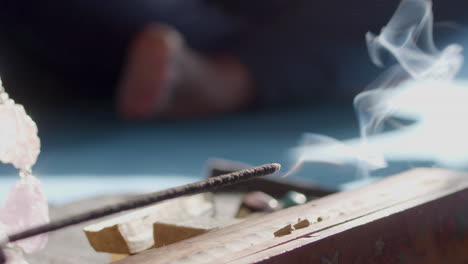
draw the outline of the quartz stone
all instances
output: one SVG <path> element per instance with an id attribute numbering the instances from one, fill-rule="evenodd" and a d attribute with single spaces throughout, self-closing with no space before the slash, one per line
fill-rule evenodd
<path id="1" fill-rule="evenodd" d="M 0 105 L 0 161 L 4 163 L 10 163 L 20 170 L 29 171 L 36 161 L 40 151 L 40 141 L 38 135 L 37 136 L 38 131 L 37 127 L 33 120 L 27 115 L 22 105 L 16 104 L 10 99 L 8 99 L 1 104 Z"/>
<path id="2" fill-rule="evenodd" d="M 0 209 L 0 222 L 7 227 L 7 233 L 10 234 L 22 231 L 29 228 L 48 223 L 49 222 L 48 203 L 42 189 L 40 181 L 32 175 L 24 175 L 12 188 L 9 193 L 5 202 L 4 207 Z M 45 247 L 47 240 L 47 234 L 45 234 L 18 241 L 14 243 L 22 248 L 27 253 L 35 252 Z"/>
<path id="3" fill-rule="evenodd" d="M 49 222 L 48 204 L 39 180 L 31 174 L 31 168 L 35 163 L 40 152 L 40 141 L 38 135 L 38 130 L 36 124 L 27 114 L 23 106 L 14 102 L 4 90 L 0 79 L 0 161 L 4 163 L 10 163 L 15 167 L 19 169 L 21 178 L 12 188 L 9 192 L 4 205 L 0 210 L 0 233 L 3 233 L 2 239 L 5 239 L 5 234 L 10 234 L 20 232 Z M 22 257 L 23 251 L 27 253 L 35 252 L 45 247 L 47 240 L 47 234 L 43 234 L 35 237 L 9 243 L 6 249 L 6 253 L 9 258 L 8 263 L 16 263 L 14 264 L 26 263 Z"/>

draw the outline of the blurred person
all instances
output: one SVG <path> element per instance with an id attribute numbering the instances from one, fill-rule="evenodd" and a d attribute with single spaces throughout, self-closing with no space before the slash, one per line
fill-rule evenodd
<path id="1" fill-rule="evenodd" d="M 76 0 L 62 1 L 55 0 L 27 1 L 4 1 L 0 9 L 0 19 L 9 36 L 19 48 L 60 79 L 73 93 L 71 97 L 79 95 L 110 98 L 114 94 L 117 111 L 126 119 L 148 119 L 158 117 L 195 117 L 242 110 L 250 107 L 305 102 L 321 102 L 338 98 L 349 99 L 375 78 L 379 71 L 369 60 L 363 35 L 369 30 L 375 32 L 387 22 L 400 1 L 361 1 L 357 3 L 342 1 L 338 4 L 329 1 L 283 0 L 269 1 L 259 0 L 242 3 L 232 0 L 144 0 L 135 2 L 123 0 L 105 1 Z M 460 17 L 455 2 L 445 4 L 434 3 L 438 19 Z"/>
<path id="2" fill-rule="evenodd" d="M 150 24 L 132 40 L 127 58 L 118 87 L 118 91 L 116 103 L 118 111 L 125 117 L 143 119 L 149 118 L 160 115 L 173 116 L 197 116 L 211 113 L 235 111 L 249 105 L 253 100 L 255 93 L 248 71 L 240 62 L 233 57 L 225 55 L 205 56 L 191 49 L 185 42 L 182 35 L 175 29 L 163 24 Z"/>

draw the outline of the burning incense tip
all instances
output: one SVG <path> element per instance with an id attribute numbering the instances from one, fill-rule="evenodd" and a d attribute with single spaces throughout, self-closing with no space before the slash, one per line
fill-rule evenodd
<path id="1" fill-rule="evenodd" d="M 253 178 L 273 174 L 280 170 L 281 165 L 276 163 L 272 163 L 235 172 L 184 185 L 179 186 L 156 192 L 139 196 L 133 199 L 116 204 L 96 209 L 67 218 L 59 220 L 34 228 L 19 233 L 13 234 L 8 236 L 8 242 L 0 244 L 0 263 L 4 263 L 3 247 L 8 243 L 64 228 L 69 226 L 96 219 L 113 214 L 128 210 L 135 209 L 173 198 L 205 192 L 236 183 L 249 180 Z"/>

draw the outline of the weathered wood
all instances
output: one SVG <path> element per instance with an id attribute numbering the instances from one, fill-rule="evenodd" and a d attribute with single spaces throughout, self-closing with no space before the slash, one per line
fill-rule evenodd
<path id="1" fill-rule="evenodd" d="M 194 217 L 207 216 L 213 217 L 214 211 L 214 206 L 211 193 L 205 193 L 168 200 L 142 209 L 138 209 L 125 214 L 102 221 L 85 227 L 84 231 L 90 244 L 96 251 L 121 254 L 136 254 L 154 246 L 153 231 L 153 225 L 156 221 L 167 220 L 177 218 L 180 220 L 189 219 Z"/>
<path id="2" fill-rule="evenodd" d="M 156 248 L 164 246 L 197 236 L 210 231 L 238 223 L 242 220 L 236 219 L 218 219 L 211 217 L 192 217 L 189 219 L 180 219 L 164 220 L 154 223 L 153 228 L 154 247 Z"/>
<path id="3" fill-rule="evenodd" d="M 468 263 L 468 175 L 440 169 L 416 169 L 384 179 L 359 189 L 335 194 L 301 205 L 267 215 L 252 218 L 238 224 L 208 233 L 158 249 L 154 249 L 119 261 L 120 264 L 139 263 L 167 263 L 175 261 L 181 263 L 366 263 Z M 289 235 L 274 237 L 273 232 L 288 224 L 295 224 L 298 218 L 307 219 L 313 223 L 308 227 L 292 231 Z"/>

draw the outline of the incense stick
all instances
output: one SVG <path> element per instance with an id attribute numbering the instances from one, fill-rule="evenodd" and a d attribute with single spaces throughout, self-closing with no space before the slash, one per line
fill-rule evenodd
<path id="1" fill-rule="evenodd" d="M 178 197 L 195 194 L 208 191 L 236 183 L 248 180 L 253 178 L 272 174 L 280 170 L 280 164 L 272 163 L 231 173 L 184 185 L 179 186 L 156 192 L 139 196 L 130 200 L 96 209 L 66 218 L 50 222 L 50 223 L 17 233 L 8 236 L 7 240 L 1 244 L 2 247 L 8 243 L 64 228 L 73 225 L 107 216 L 113 214 L 128 210 L 135 209 L 150 205 L 154 203 Z M 0 263 L 5 263 L 5 258 L 3 250 L 0 250 Z"/>

